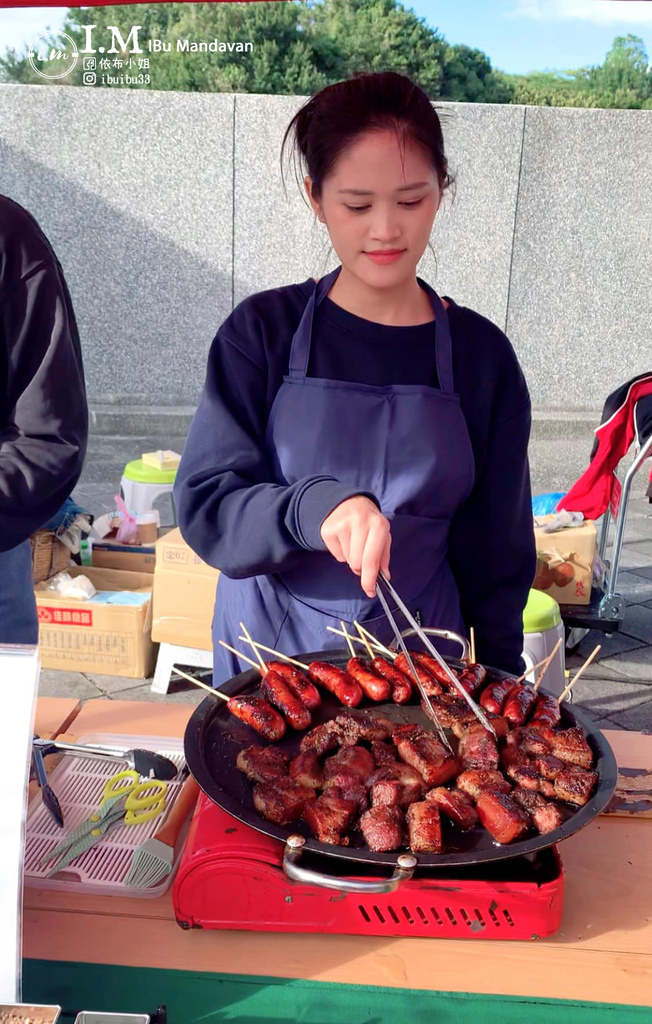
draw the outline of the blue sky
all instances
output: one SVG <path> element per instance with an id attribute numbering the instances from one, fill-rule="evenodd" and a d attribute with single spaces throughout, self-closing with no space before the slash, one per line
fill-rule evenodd
<path id="1" fill-rule="evenodd" d="M 405 0 L 404 6 L 413 10 L 452 43 L 463 43 L 482 50 L 490 56 L 493 66 L 512 73 L 522 73 L 536 69 L 566 69 L 601 63 L 615 36 L 631 33 L 641 36 L 646 43 L 648 54 L 652 58 L 652 0 L 411 0 Z M 0 8 L 0 53 L 6 45 L 21 48 L 47 27 L 61 27 L 66 7 L 48 8 Z"/>

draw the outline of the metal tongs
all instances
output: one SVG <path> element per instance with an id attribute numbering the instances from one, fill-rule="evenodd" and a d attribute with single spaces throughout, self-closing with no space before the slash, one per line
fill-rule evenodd
<path id="1" fill-rule="evenodd" d="M 485 729 L 497 737 L 493 727 L 482 709 L 460 683 L 459 680 L 436 649 L 382 571 L 377 579 L 383 583 L 391 597 L 430 654 L 438 663 L 448 677 L 450 682 L 465 700 Z M 428 714 L 436 726 L 440 737 L 449 749 L 451 748 L 428 696 L 420 681 L 406 645 L 396 622 L 378 582 L 376 582 L 376 592 L 396 639 L 412 673 Z"/>

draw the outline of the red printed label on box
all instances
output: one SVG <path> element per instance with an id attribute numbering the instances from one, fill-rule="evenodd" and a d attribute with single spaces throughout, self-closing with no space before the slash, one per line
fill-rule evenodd
<path id="1" fill-rule="evenodd" d="M 82 610 L 78 608 L 65 608 L 42 606 L 38 606 L 38 619 L 40 623 L 63 625 L 74 625 L 92 627 L 93 623 L 92 610 Z"/>

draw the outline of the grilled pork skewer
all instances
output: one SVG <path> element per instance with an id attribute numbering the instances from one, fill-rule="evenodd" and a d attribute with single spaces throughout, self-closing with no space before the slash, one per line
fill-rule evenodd
<path id="1" fill-rule="evenodd" d="M 218 690 L 175 668 L 175 672 L 195 685 L 206 690 L 214 696 L 226 702 L 229 712 L 252 728 L 267 741 L 279 741 L 286 733 L 286 723 L 280 714 L 264 700 L 254 697 L 235 696 L 230 698 Z"/>

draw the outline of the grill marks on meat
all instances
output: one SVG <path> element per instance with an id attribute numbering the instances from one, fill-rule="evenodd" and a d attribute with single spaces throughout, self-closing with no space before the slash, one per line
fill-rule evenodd
<path id="1" fill-rule="evenodd" d="M 485 790 L 479 794 L 476 805 L 480 821 L 498 843 L 502 845 L 510 843 L 521 836 L 528 829 L 529 819 L 524 810 L 506 793 Z"/>
<path id="2" fill-rule="evenodd" d="M 476 825 L 479 819 L 478 814 L 470 797 L 461 790 L 450 790 L 443 787 L 438 787 L 427 792 L 425 799 L 436 804 L 442 813 L 448 817 L 455 824 L 463 830 L 467 830 Z"/>
<path id="3" fill-rule="evenodd" d="M 537 727 L 531 726 L 526 726 L 512 731 L 506 739 L 506 746 L 518 749 L 527 755 L 536 756 L 542 756 L 550 753 L 551 730 L 544 726 Z"/>
<path id="4" fill-rule="evenodd" d="M 450 727 L 455 735 L 460 740 L 467 732 L 478 731 L 482 731 L 487 732 L 481 722 L 474 717 L 472 721 L 456 722 Z M 490 722 L 499 740 L 504 739 L 509 735 L 510 727 L 506 719 L 501 716 L 487 712 L 486 716 Z"/>
<path id="5" fill-rule="evenodd" d="M 443 728 L 452 728 L 457 724 L 467 723 L 476 720 L 474 712 L 463 698 L 447 693 L 430 697 L 430 702 L 438 720 Z"/>
<path id="6" fill-rule="evenodd" d="M 356 714 L 352 712 L 344 712 L 336 717 L 334 724 L 338 735 L 339 741 L 342 746 L 357 744 L 362 739 L 370 742 L 387 740 L 391 735 L 395 725 L 388 720 L 381 718 L 367 717 L 361 714 Z"/>
<path id="7" fill-rule="evenodd" d="M 236 767 L 251 780 L 257 782 L 269 782 L 287 775 L 289 756 L 274 746 L 262 747 L 255 744 L 239 750 L 236 760 Z"/>
<path id="8" fill-rule="evenodd" d="M 551 780 L 556 779 L 565 766 L 561 760 L 553 755 L 545 755 L 535 759 L 534 763 L 537 770 L 544 779 Z"/>
<path id="9" fill-rule="evenodd" d="M 404 762 L 416 770 L 428 786 L 437 786 L 451 779 L 458 773 L 460 765 L 458 761 L 432 734 L 423 732 L 419 730 L 405 735 L 395 733 L 394 738 L 399 755 Z"/>
<path id="10" fill-rule="evenodd" d="M 279 825 L 287 825 L 301 817 L 306 806 L 310 802 L 315 800 L 315 790 L 297 784 L 288 778 L 282 778 L 270 783 L 259 783 L 254 786 L 253 797 L 254 806 L 262 816 Z"/>
<path id="11" fill-rule="evenodd" d="M 456 783 L 458 788 L 475 800 L 484 792 L 495 792 L 505 794 L 511 792 L 511 786 L 497 769 L 469 769 L 458 776 Z"/>
<path id="12" fill-rule="evenodd" d="M 441 853 L 443 848 L 440 815 L 439 808 L 435 802 L 429 801 L 424 801 L 410 804 L 406 813 L 409 846 L 414 853 Z"/>
<path id="13" fill-rule="evenodd" d="M 315 727 L 303 736 L 300 743 L 300 751 L 314 750 L 320 756 L 325 754 L 339 746 L 339 741 L 338 732 L 334 722 L 328 722 Z"/>
<path id="14" fill-rule="evenodd" d="M 308 750 L 299 753 L 290 763 L 289 768 L 289 775 L 292 780 L 298 784 L 313 789 L 320 789 L 323 785 L 323 771 L 321 765 L 319 756 L 315 750 Z"/>
<path id="15" fill-rule="evenodd" d="M 554 804 L 549 802 L 540 794 L 524 788 L 517 786 L 511 794 L 516 803 L 530 815 L 538 832 L 544 834 L 553 831 L 563 823 L 564 816 L 560 808 Z"/>
<path id="16" fill-rule="evenodd" d="M 377 769 L 370 777 L 368 781 L 371 791 L 372 804 L 383 803 L 405 807 L 412 803 L 421 799 L 426 788 L 422 777 L 415 769 L 404 763 L 395 762 Z M 398 794 L 396 800 L 390 795 L 394 793 Z M 391 782 L 391 786 L 384 785 Z"/>
<path id="17" fill-rule="evenodd" d="M 576 766 L 570 766 L 564 768 L 557 776 L 553 783 L 555 795 L 563 801 L 579 806 L 583 806 L 588 802 L 598 780 L 597 773 L 585 770 Z"/>
<path id="18" fill-rule="evenodd" d="M 459 741 L 458 754 L 464 769 L 475 768 L 492 768 L 497 769 L 499 765 L 499 753 L 496 741 L 490 733 L 482 728 L 478 730 L 470 729 L 465 731 Z"/>
<path id="19" fill-rule="evenodd" d="M 318 841 L 334 845 L 348 845 L 349 841 L 345 834 L 351 826 L 358 808 L 356 803 L 345 798 L 340 790 L 334 788 L 324 792 L 318 799 L 306 806 L 303 816 Z"/>
<path id="20" fill-rule="evenodd" d="M 551 752 L 557 757 L 568 764 L 573 764 L 589 770 L 593 764 L 593 754 L 581 728 L 577 726 L 555 733 L 551 733 L 550 744 Z"/>
<path id="21" fill-rule="evenodd" d="M 368 810 L 360 817 L 360 828 L 369 849 L 375 852 L 387 852 L 397 849 L 403 845 L 403 814 L 397 806 L 375 805 Z"/>

